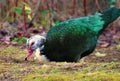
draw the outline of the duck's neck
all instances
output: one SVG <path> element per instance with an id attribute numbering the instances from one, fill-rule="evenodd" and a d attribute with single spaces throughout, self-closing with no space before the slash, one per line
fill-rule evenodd
<path id="1" fill-rule="evenodd" d="M 111 23 L 117 19 L 120 15 L 120 9 L 113 7 L 114 8 L 110 8 L 105 11 L 103 11 L 101 16 L 103 21 L 104 21 L 104 24 L 102 30 L 101 29 L 100 33 Z"/>
<path id="2" fill-rule="evenodd" d="M 48 58 L 44 55 L 41 55 L 40 50 L 40 48 L 37 48 L 35 52 L 36 59 L 37 59 L 41 62 L 45 62 L 43 63 L 48 62 L 49 62 Z"/>

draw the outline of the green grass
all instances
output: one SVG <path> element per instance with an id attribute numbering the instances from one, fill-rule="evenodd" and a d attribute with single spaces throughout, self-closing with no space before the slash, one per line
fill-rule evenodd
<path id="1" fill-rule="evenodd" d="M 94 55 L 87 57 L 87 58 L 84 63 L 78 62 L 80 63 L 73 63 L 59 62 L 39 63 L 38 61 L 34 61 L 33 58 L 29 59 L 29 61 L 24 61 L 24 58 L 27 52 L 25 49 L 21 49 L 17 47 L 9 46 L 10 47 L 0 46 L 0 81 L 120 81 L 120 61 L 115 61 L 117 62 L 112 61 L 108 62 L 102 62 L 102 61 L 93 59 L 94 58 L 99 58 Z M 102 59 L 104 59 L 104 57 L 100 57 Z M 91 59 L 95 60 L 93 61 L 91 61 Z M 109 60 L 109 57 L 108 59 L 105 60 Z"/>

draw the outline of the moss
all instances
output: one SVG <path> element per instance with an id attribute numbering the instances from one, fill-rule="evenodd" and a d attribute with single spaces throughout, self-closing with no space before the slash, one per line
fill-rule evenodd
<path id="1" fill-rule="evenodd" d="M 116 46 L 117 50 L 120 51 L 120 44 Z"/>
<path id="2" fill-rule="evenodd" d="M 100 62 L 96 60 L 96 62 L 90 62 L 88 61 L 92 59 L 88 59 L 85 63 L 76 63 L 58 62 L 51 62 L 43 64 L 44 63 L 38 63 L 40 62 L 31 60 L 32 58 L 28 61 L 24 61 L 24 58 L 27 52 L 23 49 L 20 49 L 16 47 L 10 46 L 11 47 L 0 46 L 0 80 L 4 81 L 6 78 L 6 81 L 11 81 L 9 80 L 13 79 L 17 81 L 120 81 L 120 63 L 118 62 Z"/>
<path id="3" fill-rule="evenodd" d="M 46 74 L 42 75 L 38 74 L 31 74 L 25 77 L 24 77 L 22 81 L 38 81 L 36 80 L 43 81 L 119 81 L 120 80 L 120 76 L 119 78 L 120 74 L 110 74 L 98 72 L 92 73 L 82 74 L 78 72 L 77 73 L 71 74 L 64 74 L 60 73 L 52 74 Z"/>
<path id="4" fill-rule="evenodd" d="M 49 75 L 45 74 L 44 75 L 36 74 L 32 74 L 25 77 L 22 81 L 34 81 L 32 80 L 36 81 L 38 80 L 41 81 L 70 81 L 70 76 L 69 75 L 59 74 L 60 73 L 54 74 L 55 73 L 51 74 L 47 74 Z"/>

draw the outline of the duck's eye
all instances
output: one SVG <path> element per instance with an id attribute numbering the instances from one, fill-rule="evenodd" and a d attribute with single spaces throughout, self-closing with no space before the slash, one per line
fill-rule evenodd
<path id="1" fill-rule="evenodd" d="M 32 42 L 31 45 L 32 46 L 35 42 Z"/>

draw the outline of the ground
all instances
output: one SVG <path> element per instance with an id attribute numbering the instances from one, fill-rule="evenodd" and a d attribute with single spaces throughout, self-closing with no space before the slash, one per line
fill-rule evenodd
<path id="1" fill-rule="evenodd" d="M 1 45 L 0 48 L 0 81 L 120 81 L 120 46 L 119 44 L 117 45 L 113 45 L 107 48 L 103 48 L 97 47 L 94 53 L 93 53 L 89 56 L 87 56 L 84 60 L 84 62 L 73 63 L 59 62 L 40 63 L 32 58 L 27 61 L 24 60 L 25 56 L 27 52 L 26 49 L 21 49 L 17 47 L 11 46 L 6 47 L 6 46 Z"/>

